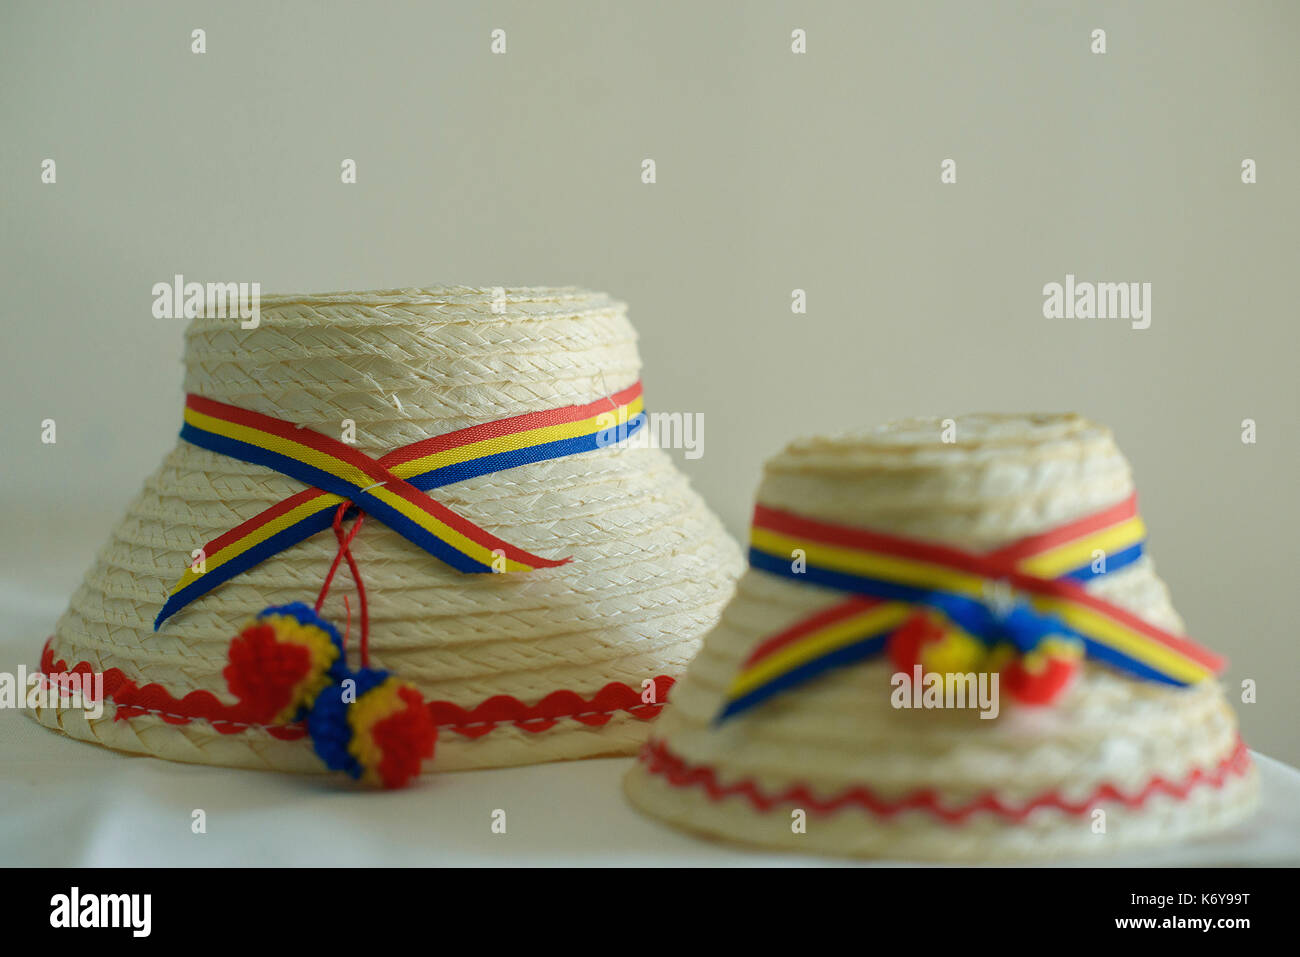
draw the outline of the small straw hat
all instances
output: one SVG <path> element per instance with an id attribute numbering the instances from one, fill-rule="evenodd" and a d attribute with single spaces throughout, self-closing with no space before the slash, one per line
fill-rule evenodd
<path id="1" fill-rule="evenodd" d="M 421 766 L 437 772 L 636 752 L 667 692 L 718 615 L 743 565 L 739 550 L 663 450 L 619 440 L 641 426 L 640 361 L 624 304 L 578 288 L 429 288 L 263 298 L 257 328 L 242 329 L 238 319 L 194 318 L 186 332 L 184 432 L 112 533 L 43 650 L 42 673 L 103 672 L 106 703 L 102 718 L 55 699 L 33 709 L 40 723 L 82 740 L 179 761 L 306 772 L 336 768 L 381 784 L 401 784 Z M 355 709 L 344 716 L 340 687 L 352 679 Z"/>
<path id="2" fill-rule="evenodd" d="M 832 855 L 968 861 L 1072 856 L 1173 841 L 1223 828 L 1246 817 L 1256 802 L 1257 776 L 1216 675 L 1223 660 L 1189 639 L 1147 552 L 1128 464 L 1108 430 L 1073 415 L 973 415 L 954 420 L 908 420 L 859 435 L 798 440 L 767 463 L 755 511 L 748 572 L 683 679 L 624 786 L 632 803 L 645 812 L 686 830 L 753 844 Z"/>

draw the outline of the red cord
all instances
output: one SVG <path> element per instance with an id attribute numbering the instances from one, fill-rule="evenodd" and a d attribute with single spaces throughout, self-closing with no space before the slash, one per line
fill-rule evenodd
<path id="1" fill-rule="evenodd" d="M 332 527 L 339 544 L 339 548 L 328 571 L 313 609 L 319 614 L 331 586 L 333 578 L 341 561 L 346 559 L 358 592 L 360 630 L 360 659 L 362 667 L 367 667 L 369 662 L 368 649 L 368 606 L 366 594 L 357 563 L 350 551 L 350 543 L 359 531 L 364 521 L 364 512 L 359 512 L 351 529 L 345 533 L 342 524 L 344 516 L 353 503 L 344 500 L 336 511 Z M 344 597 L 348 615 L 348 633 L 351 619 L 350 605 Z"/>

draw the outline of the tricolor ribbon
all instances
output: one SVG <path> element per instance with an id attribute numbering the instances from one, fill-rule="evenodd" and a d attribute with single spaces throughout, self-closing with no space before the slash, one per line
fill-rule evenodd
<path id="1" fill-rule="evenodd" d="M 1087 656 L 1139 678 L 1177 685 L 1191 685 L 1222 671 L 1224 660 L 1186 638 L 1170 633 L 1085 590 L 1082 583 L 1130 565 L 1142 556 L 1145 533 L 1134 495 L 1119 504 L 1050 531 L 983 554 L 815 520 L 760 505 L 754 510 L 749 557 L 751 567 L 788 579 L 841 591 L 851 596 L 762 641 L 748 657 L 727 690 L 721 721 L 821 674 L 883 653 L 891 635 L 920 609 L 936 611 L 960 629 L 991 645 L 1008 640 L 1025 654 L 1050 633 L 1081 642 Z M 990 595 L 1017 593 L 1027 603 L 1010 615 Z"/>
<path id="2" fill-rule="evenodd" d="M 398 448 L 376 459 L 336 439 L 280 419 L 192 394 L 187 396 L 181 438 L 196 446 L 278 471 L 310 486 L 204 545 L 202 571 L 190 566 L 173 588 L 155 621 L 155 629 L 187 604 L 266 559 L 330 527 L 339 504 L 347 501 L 455 569 L 469 573 L 529 571 L 568 562 L 541 558 L 501 540 L 425 494 L 431 489 L 513 467 L 594 450 L 623 440 L 644 425 L 642 388 L 639 382 L 614 395 L 588 404 L 525 414 L 455 431 Z"/>

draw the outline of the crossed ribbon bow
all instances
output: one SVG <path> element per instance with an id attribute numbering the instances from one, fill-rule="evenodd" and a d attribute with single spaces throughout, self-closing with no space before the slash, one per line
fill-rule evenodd
<path id="1" fill-rule="evenodd" d="M 199 447 L 276 470 L 310 486 L 204 545 L 201 560 L 190 566 L 173 588 L 156 619 L 155 629 L 187 604 L 262 561 L 331 526 L 337 507 L 350 501 L 349 511 L 362 510 L 455 569 L 466 573 L 517 572 L 561 565 L 570 559 L 553 560 L 534 555 L 495 536 L 425 494 L 430 489 L 517 466 L 601 448 L 626 438 L 644 424 L 642 388 L 639 382 L 609 397 L 584 405 L 524 414 L 422 440 L 374 458 L 341 441 L 283 420 L 192 394 L 187 396 L 181 438 Z"/>
<path id="2" fill-rule="evenodd" d="M 1134 495 L 1116 505 L 1060 527 L 984 554 L 810 519 L 760 505 L 754 510 L 749 561 L 753 568 L 798 582 L 841 591 L 850 596 L 761 642 L 746 659 L 728 689 L 718 720 L 726 719 L 829 670 L 849 665 L 884 652 L 890 636 L 920 609 L 930 609 L 988 645 L 1009 638 L 1022 654 L 1052 634 L 1080 643 L 1086 655 L 1142 679 L 1181 685 L 1196 683 L 1222 671 L 1224 660 L 1184 637 L 1170 633 L 1085 590 L 1082 583 L 1128 566 L 1142 557 L 1145 533 Z M 989 595 L 1022 595 L 1027 605 L 1008 609 Z"/>

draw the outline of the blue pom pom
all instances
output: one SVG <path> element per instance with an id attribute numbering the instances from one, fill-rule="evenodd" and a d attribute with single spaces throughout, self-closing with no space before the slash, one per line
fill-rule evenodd
<path id="1" fill-rule="evenodd" d="M 331 770 L 342 771 L 358 780 L 365 770 L 348 749 L 354 733 L 348 719 L 348 709 L 366 693 L 384 682 L 390 676 L 386 670 L 364 668 L 354 672 L 346 672 L 343 678 L 319 694 L 307 717 L 308 732 L 317 753 Z M 350 678 L 356 686 L 351 690 L 350 700 L 344 701 L 344 682 Z"/>

